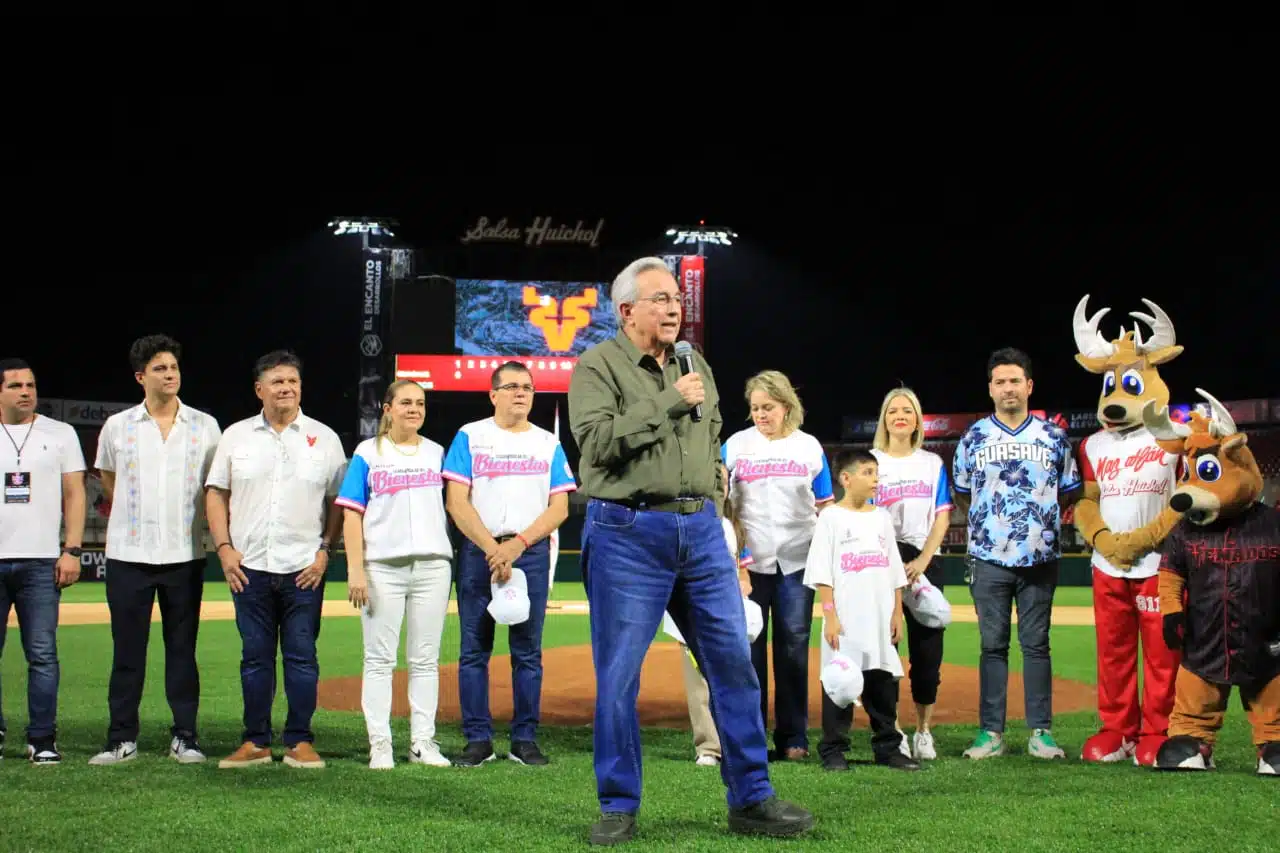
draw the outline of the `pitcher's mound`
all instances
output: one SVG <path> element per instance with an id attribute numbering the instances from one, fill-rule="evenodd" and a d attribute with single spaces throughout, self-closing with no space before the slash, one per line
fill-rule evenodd
<path id="1" fill-rule="evenodd" d="M 594 713 L 595 683 L 589 644 L 545 649 L 543 655 L 544 671 L 541 701 L 541 724 L 567 726 L 591 725 Z M 650 649 L 642 669 L 638 707 L 641 726 L 688 728 L 689 720 L 682 675 L 681 648 L 673 642 L 657 642 Z M 978 720 L 978 672 L 975 668 L 943 664 L 935 721 L 939 724 L 976 724 Z M 495 655 L 490 663 L 490 708 L 499 729 L 512 717 L 512 681 L 509 657 Z M 319 686 L 319 706 L 328 710 L 361 712 L 361 677 L 324 679 Z M 1054 679 L 1053 702 L 1055 714 L 1092 710 L 1097 706 L 1094 686 L 1066 679 Z M 440 667 L 440 701 L 437 719 L 441 722 L 460 722 L 456 663 Z M 816 677 L 820 667 L 818 649 L 811 649 L 810 666 L 809 716 L 811 726 L 816 727 L 821 719 L 821 688 Z M 1011 719 L 1025 717 L 1021 674 L 1010 673 L 1007 716 Z M 394 674 L 392 714 L 408 716 L 407 673 L 398 669 Z M 909 707 L 912 701 L 907 677 L 900 681 L 900 708 Z M 856 709 L 856 726 L 865 727 L 869 724 L 863 709 Z M 912 711 L 905 711 L 904 719 L 914 719 Z"/>

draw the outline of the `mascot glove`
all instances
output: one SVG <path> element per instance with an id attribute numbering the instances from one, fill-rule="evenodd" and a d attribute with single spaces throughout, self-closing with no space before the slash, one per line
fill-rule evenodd
<path id="1" fill-rule="evenodd" d="M 1178 650 L 1182 648 L 1185 634 L 1185 612 L 1179 612 L 1163 615 L 1162 626 L 1163 637 L 1167 647 L 1171 650 Z"/>

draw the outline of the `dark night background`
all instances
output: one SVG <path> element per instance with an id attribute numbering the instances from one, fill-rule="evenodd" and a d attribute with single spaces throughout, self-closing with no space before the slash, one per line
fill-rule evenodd
<path id="1" fill-rule="evenodd" d="M 303 408 L 345 434 L 354 432 L 360 280 L 358 238 L 334 238 L 325 225 L 335 214 L 395 216 L 402 241 L 420 250 L 419 274 L 573 277 L 587 267 L 606 282 L 631 258 L 665 248 L 667 226 L 704 220 L 739 232 L 734 247 L 707 249 L 707 349 L 725 400 L 726 434 L 745 424 L 742 384 L 756 369 L 777 368 L 794 378 L 809 413 L 806 429 L 826 441 L 837 440 L 843 415 L 874 416 L 883 392 L 901 379 L 917 389 L 928 413 L 986 410 L 984 364 L 990 350 L 1008 344 L 1025 349 L 1036 362 L 1033 406 L 1054 410 L 1092 407 L 1100 382 L 1073 362 L 1072 308 L 1086 291 L 1092 308 L 1112 306 L 1102 330 L 1111 339 L 1145 295 L 1167 310 L 1187 351 L 1163 370 L 1177 400 L 1191 400 L 1198 385 L 1224 400 L 1268 396 L 1274 391 L 1276 279 L 1280 255 L 1280 195 L 1268 164 L 1274 151 L 1263 114 L 1239 110 L 1207 79 L 1112 81 L 1059 66 L 1046 69 L 1007 68 L 1002 104 L 976 105 L 943 80 L 915 112 L 899 104 L 874 122 L 867 111 L 811 116 L 782 138 L 744 131 L 732 148 L 717 143 L 737 133 L 707 120 L 708 137 L 675 158 L 680 139 L 609 133 L 615 149 L 585 141 L 579 150 L 556 141 L 447 139 L 406 130 L 401 117 L 379 147 L 343 148 L 360 107 L 321 90 L 274 98 L 246 87 L 255 70 L 243 67 L 165 100 L 158 86 L 81 92 L 77 116 L 29 97 L 29 135 L 6 140 L 9 209 L 4 352 L 33 362 L 43 397 L 128 401 L 139 396 L 127 360 L 128 343 L 141 334 L 164 331 L 185 344 L 183 397 L 227 424 L 256 410 L 250 368 L 257 355 L 277 347 L 294 348 L 306 362 Z M 479 217 L 605 221 L 600 250 L 463 251 L 457 238 Z M 446 444 L 460 423 L 488 412 L 484 395 L 429 395 L 428 435 Z M 489 148 L 519 143 L 521 156 L 496 169 Z M 534 420 L 550 427 L 551 400 L 541 399 Z M 424 118 L 438 129 L 449 105 Z"/>

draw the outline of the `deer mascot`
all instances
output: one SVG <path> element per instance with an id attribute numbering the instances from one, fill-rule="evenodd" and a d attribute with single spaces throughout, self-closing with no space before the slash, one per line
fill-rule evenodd
<path id="1" fill-rule="evenodd" d="M 1164 541 L 1159 589 L 1166 644 L 1181 649 L 1182 662 L 1176 677 L 1176 695 L 1166 743 L 1160 748 L 1155 767 L 1164 770 L 1211 770 L 1214 744 L 1225 714 L 1232 686 L 1238 686 L 1251 722 L 1259 775 L 1280 775 L 1280 512 L 1259 502 L 1264 481 L 1243 432 L 1239 432 L 1226 409 L 1204 390 L 1196 391 L 1209 402 L 1211 418 L 1195 412 L 1189 425 L 1171 422 L 1166 408 L 1147 403 L 1143 422 L 1165 450 L 1184 459 L 1182 478 L 1169 503 L 1186 517 Z"/>
<path id="2" fill-rule="evenodd" d="M 1084 743 L 1081 758 L 1093 762 L 1133 761 L 1151 767 L 1166 738 L 1180 656 L 1164 643 L 1158 593 L 1161 542 L 1181 517 L 1169 503 L 1177 480 L 1178 453 L 1163 449 L 1143 422 L 1144 405 L 1168 406 L 1169 392 L 1157 368 L 1181 354 L 1170 318 L 1153 302 L 1143 299 L 1152 314 L 1130 313 L 1153 329 L 1151 337 L 1144 341 L 1138 326 L 1110 342 L 1098 332 L 1099 321 L 1111 309 L 1103 308 L 1090 318 L 1086 314 L 1087 294 L 1078 304 L 1073 318 L 1079 365 L 1104 378 L 1096 416 L 1103 427 L 1080 445 L 1084 492 L 1074 511 L 1075 526 L 1092 548 L 1092 585 L 1097 642 L 1099 731 Z M 1140 701 L 1137 673 L 1140 643 L 1142 648 L 1143 680 Z"/>

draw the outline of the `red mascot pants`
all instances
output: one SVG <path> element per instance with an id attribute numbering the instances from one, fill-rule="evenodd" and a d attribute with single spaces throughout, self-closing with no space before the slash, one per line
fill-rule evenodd
<path id="1" fill-rule="evenodd" d="M 1174 701 L 1175 683 L 1180 663 L 1180 652 L 1169 649 L 1164 642 L 1158 592 L 1158 576 L 1141 579 L 1114 578 L 1093 568 L 1093 597 L 1097 644 L 1098 677 L 1098 707 L 1103 730 L 1116 732 L 1133 742 L 1141 736 L 1166 735 Z M 1139 639 L 1142 647 L 1143 677 L 1142 699 L 1139 705 L 1137 670 Z"/>

